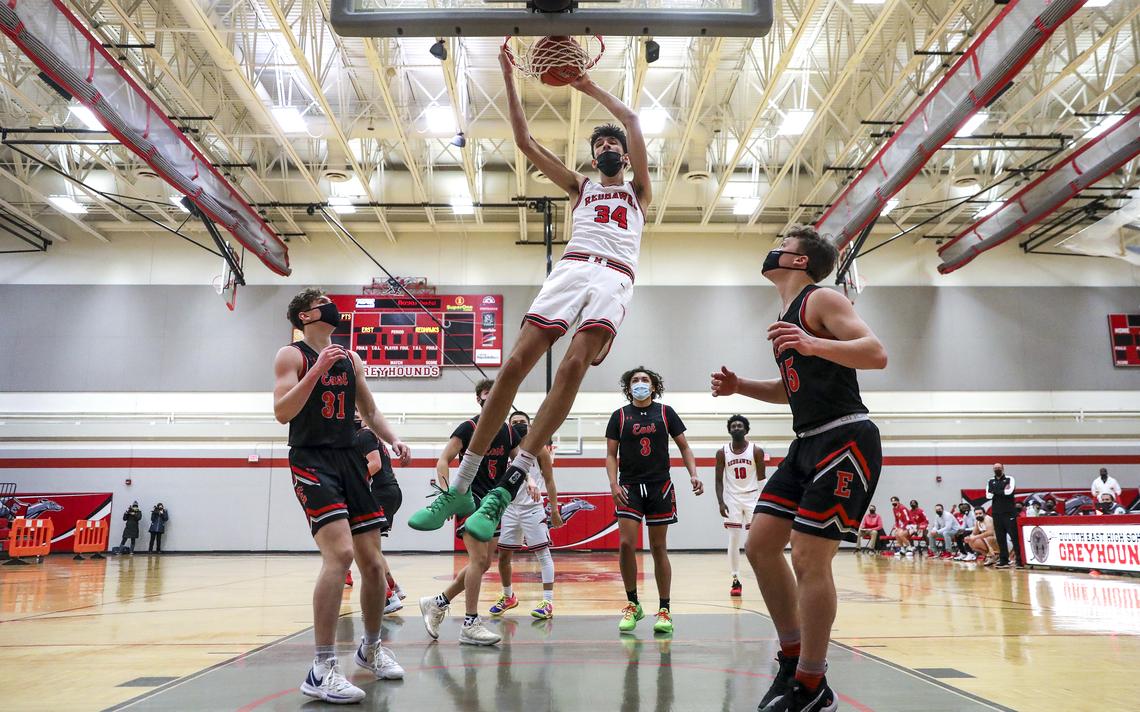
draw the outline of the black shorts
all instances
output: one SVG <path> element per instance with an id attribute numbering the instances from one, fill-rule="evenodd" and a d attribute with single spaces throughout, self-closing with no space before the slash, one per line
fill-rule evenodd
<path id="1" fill-rule="evenodd" d="M 388 521 L 382 506 L 371 490 L 365 461 L 353 448 L 314 448 L 294 447 L 288 452 L 294 492 L 309 521 L 311 532 L 315 535 L 322 526 L 339 519 L 347 519 L 353 536 L 386 526 Z"/>
<path id="2" fill-rule="evenodd" d="M 465 525 L 466 517 L 461 519 L 457 518 L 457 525 L 455 535 L 457 539 L 462 540 L 465 533 Z M 472 496 L 478 509 L 484 495 L 476 493 L 472 490 Z M 501 534 L 501 522 L 497 525 L 493 536 L 492 541 L 497 541 Z"/>
<path id="3" fill-rule="evenodd" d="M 663 526 L 678 522 L 676 503 L 676 493 L 671 479 L 652 483 L 633 483 L 620 485 L 625 492 L 629 507 L 616 505 L 616 516 L 641 522 L 643 518 L 647 526 Z"/>
<path id="4" fill-rule="evenodd" d="M 878 428 L 869 419 L 840 426 L 822 433 L 793 441 L 785 458 L 772 476 L 768 478 L 754 511 L 792 520 L 794 530 L 834 540 L 856 541 L 859 525 L 870 503 L 879 478 L 882 464 L 881 442 Z"/>
<path id="5" fill-rule="evenodd" d="M 386 520 L 381 529 L 382 535 L 386 536 L 394 524 L 395 516 L 402 504 L 402 492 L 397 482 L 393 480 L 381 484 L 374 476 L 372 484 L 372 493 L 384 512 Z"/>

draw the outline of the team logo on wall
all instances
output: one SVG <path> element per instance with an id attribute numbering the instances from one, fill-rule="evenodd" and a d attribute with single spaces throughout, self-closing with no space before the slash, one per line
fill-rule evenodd
<path id="1" fill-rule="evenodd" d="M 1049 538 L 1045 531 L 1040 527 L 1034 527 L 1030 535 L 1030 544 L 1032 556 L 1037 562 L 1042 563 L 1047 562 L 1049 551 Z"/>
<path id="2" fill-rule="evenodd" d="M 110 493 L 17 493 L 0 500 L 0 516 L 10 519 L 19 518 L 52 520 L 54 530 L 51 551 L 71 551 L 72 538 L 77 520 L 98 520 L 110 517 L 112 498 Z"/>

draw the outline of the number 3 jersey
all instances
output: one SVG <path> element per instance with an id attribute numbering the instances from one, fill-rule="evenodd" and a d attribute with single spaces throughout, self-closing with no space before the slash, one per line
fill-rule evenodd
<path id="1" fill-rule="evenodd" d="M 793 429 L 799 435 L 847 415 L 865 414 L 869 411 L 862 402 L 855 370 L 823 358 L 803 355 L 790 348 L 775 356 L 793 416 Z M 806 323 L 806 306 L 810 295 L 820 288 L 809 284 L 792 302 L 780 320 L 801 327 L 806 333 L 817 336 Z"/>
<path id="2" fill-rule="evenodd" d="M 354 424 L 356 377 L 351 358 L 347 356 L 335 362 L 317 382 L 301 410 L 289 423 L 289 446 L 296 447 L 351 448 L 356 428 Z M 290 344 L 301 352 L 304 362 L 301 378 L 313 367 L 320 355 L 303 340 Z"/>
<path id="3" fill-rule="evenodd" d="M 636 271 L 645 218 L 631 183 L 604 186 L 586 178 L 579 189 L 579 198 L 573 210 L 571 237 L 566 247 L 567 253 L 582 252 L 619 261 L 631 270 Z"/>
<path id="4" fill-rule="evenodd" d="M 657 483 L 670 478 L 669 440 L 685 432 L 686 427 L 673 409 L 669 406 L 655 402 L 644 408 L 638 408 L 631 403 L 614 412 L 609 421 L 606 432 L 607 439 L 618 441 L 618 480 L 621 485 Z"/>

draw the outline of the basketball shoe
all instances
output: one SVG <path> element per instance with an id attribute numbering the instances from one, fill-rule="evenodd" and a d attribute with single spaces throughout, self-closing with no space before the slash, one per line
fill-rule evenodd
<path id="1" fill-rule="evenodd" d="M 338 664 L 334 662 L 325 672 L 323 677 L 318 678 L 315 664 L 310 670 L 305 680 L 300 687 L 300 691 L 306 696 L 335 704 L 350 704 L 359 702 L 364 699 L 365 695 L 364 691 L 350 683 L 339 670 Z"/>
<path id="2" fill-rule="evenodd" d="M 492 616 L 501 616 L 508 610 L 512 609 L 518 606 L 518 597 L 512 594 L 511 596 L 501 595 L 497 602 L 490 607 L 489 611 Z"/>
<path id="3" fill-rule="evenodd" d="M 486 542 L 492 539 L 497 529 L 503 513 L 514 497 L 503 487 L 496 487 L 484 496 L 478 509 L 466 519 L 464 525 L 467 532 L 480 542 Z M 508 479 L 513 469 L 522 472 L 517 468 L 508 467 L 505 474 Z"/>
<path id="4" fill-rule="evenodd" d="M 402 679 L 406 673 L 395 659 L 391 651 L 377 643 L 373 645 L 366 645 L 362 640 L 354 657 L 356 665 L 373 673 L 377 679 L 386 680 Z"/>
<path id="5" fill-rule="evenodd" d="M 789 692 L 773 705 L 772 712 L 833 712 L 838 709 L 837 699 L 824 678 L 816 690 L 811 691 L 799 681 L 793 680 Z"/>
<path id="6" fill-rule="evenodd" d="M 463 623 L 459 637 L 459 643 L 464 644 L 482 646 L 489 646 L 497 644 L 501 641 L 501 636 L 488 629 L 477 617 L 475 620 L 469 623 Z"/>
<path id="7" fill-rule="evenodd" d="M 427 596 L 420 599 L 419 605 L 428 634 L 434 639 L 438 639 L 439 635 L 439 628 L 446 616 L 447 610 L 447 606 L 440 605 L 435 596 Z"/>
<path id="8" fill-rule="evenodd" d="M 734 576 L 732 582 L 730 589 L 730 596 L 735 597 L 740 597 L 742 594 L 742 585 L 739 579 Z"/>
<path id="9" fill-rule="evenodd" d="M 778 651 L 776 659 L 778 666 L 778 670 L 769 689 L 762 699 L 758 707 L 759 712 L 772 712 L 774 705 L 787 695 L 791 688 L 798 663 L 798 657 L 785 656 L 782 651 Z"/>
<path id="10" fill-rule="evenodd" d="M 470 491 L 460 492 L 453 487 L 438 494 L 428 506 L 412 514 L 408 521 L 408 525 L 413 529 L 421 531 L 430 531 L 440 529 L 449 517 L 454 516 L 464 517 L 476 510 L 474 499 Z"/>
<path id="11" fill-rule="evenodd" d="M 553 604 L 549 601 L 544 600 L 544 601 L 530 612 L 533 618 L 544 620 L 553 618 Z"/>
<path id="12" fill-rule="evenodd" d="M 622 611 L 622 618 L 619 623 L 619 631 L 624 633 L 633 631 L 636 626 L 637 622 L 644 618 L 644 611 L 639 603 L 628 602 Z"/>
<path id="13" fill-rule="evenodd" d="M 403 608 L 403 604 L 400 598 L 395 591 L 391 591 L 383 611 L 385 615 L 393 613 L 402 609 Z"/>
<path id="14" fill-rule="evenodd" d="M 671 617 L 670 610 L 666 608 L 660 608 L 656 615 L 656 621 L 653 628 L 655 633 L 668 634 L 673 634 L 674 626 Z"/>

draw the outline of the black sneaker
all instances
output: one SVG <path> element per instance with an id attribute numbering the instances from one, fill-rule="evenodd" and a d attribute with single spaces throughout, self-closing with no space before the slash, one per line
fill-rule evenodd
<path id="1" fill-rule="evenodd" d="M 758 712 L 771 712 L 776 709 L 777 703 L 790 691 L 798 663 L 798 657 L 788 657 L 778 650 L 776 660 L 779 665 L 778 671 L 769 689 L 758 706 Z"/>
<path id="2" fill-rule="evenodd" d="M 833 712 L 838 709 L 837 699 L 824 678 L 817 689 L 813 692 L 808 690 L 802 683 L 793 679 L 789 692 L 782 697 L 772 708 L 772 712 Z"/>

